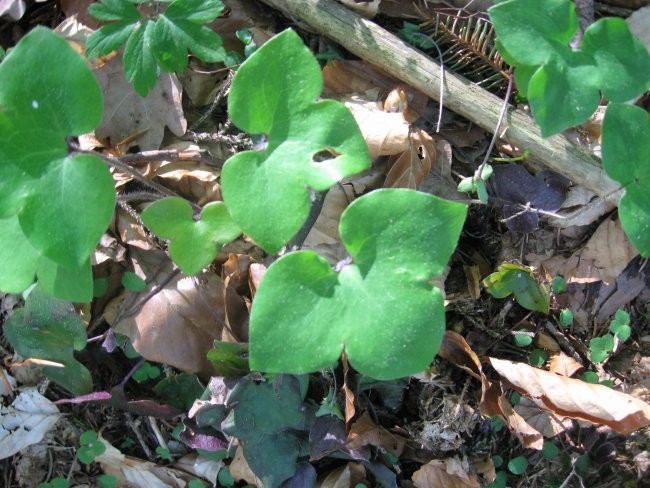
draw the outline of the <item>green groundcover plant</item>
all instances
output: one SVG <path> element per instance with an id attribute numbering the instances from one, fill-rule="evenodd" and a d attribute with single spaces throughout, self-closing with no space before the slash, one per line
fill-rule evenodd
<path id="1" fill-rule="evenodd" d="M 601 18 L 586 29 L 579 48 L 572 48 L 568 45 L 578 30 L 578 20 L 573 3 L 568 0 L 502 0 L 488 10 L 497 35 L 497 46 L 504 59 L 516 68 L 515 77 L 520 94 L 528 99 L 534 116 L 544 136 L 549 136 L 581 123 L 594 113 L 603 96 L 609 100 L 602 129 L 602 157 L 603 167 L 609 176 L 620 183 L 626 190 L 619 204 L 619 216 L 625 232 L 643 256 L 650 256 L 650 119 L 646 111 L 627 102 L 642 94 L 650 88 L 650 55 L 644 45 L 632 35 L 625 21 L 619 18 Z"/>

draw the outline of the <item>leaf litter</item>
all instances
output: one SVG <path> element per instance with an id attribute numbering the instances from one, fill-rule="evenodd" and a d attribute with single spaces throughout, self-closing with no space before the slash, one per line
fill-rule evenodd
<path id="1" fill-rule="evenodd" d="M 509 201 L 498 216 L 482 214 L 487 221 L 479 230 L 485 235 L 502 232 L 496 218 L 506 218 L 505 225 L 519 239 L 518 233 L 530 233 L 528 243 L 512 247 L 548 279 L 560 273 L 571 284 L 566 292 L 552 297 L 552 307 L 566 305 L 585 310 L 584 326 L 560 332 L 579 352 L 578 357 L 556 352 L 550 355 L 548 371 L 528 365 L 523 354 L 499 346 L 493 335 L 518 325 L 527 315 L 515 305 L 499 317 L 503 301 L 479 297 L 464 317 L 480 316 L 476 330 L 466 324 L 459 328 L 463 335 L 447 332 L 438 358 L 426 376 L 412 381 L 397 409 L 411 418 L 404 425 L 392 415 L 378 389 L 361 394 L 353 387 L 341 391 L 358 413 L 349 423 L 318 416 L 312 425 L 302 425 L 291 435 L 314 443 L 311 461 L 322 459 L 325 463 L 297 463 L 292 484 L 315 478 L 314 464 L 324 476 L 317 486 L 351 486 L 382 481 L 384 486 L 397 486 L 384 452 L 396 457 L 404 469 L 403 478 L 416 486 L 477 486 L 494 481 L 495 469 L 491 459 L 541 451 L 544 438 L 558 441 L 562 431 L 569 445 L 560 444 L 567 453 L 586 452 L 596 441 L 582 438 L 573 419 L 587 432 L 606 436 L 643 475 L 642 441 L 629 436 L 626 453 L 623 438 L 614 431 L 627 432 L 648 425 L 647 365 L 643 370 L 643 353 L 647 348 L 647 323 L 643 318 L 643 298 L 647 302 L 648 274 L 621 232 L 615 216 L 599 220 L 598 230 L 580 234 L 588 245 L 577 247 L 571 240 L 569 230 L 560 225 L 561 245 L 544 236 L 548 219 L 534 212 L 524 212 L 523 219 L 511 218 L 530 202 L 530 210 L 557 211 L 568 182 L 560 181 L 560 192 L 549 194 L 543 178 L 516 170 L 500 199 Z M 245 252 L 219 255 L 209 271 L 195 280 L 180 276 L 168 282 L 142 307 L 121 323 L 122 331 L 146 359 L 210 377 L 214 366 L 204 359 L 214 340 L 246 341 L 247 310 L 265 268 L 261 253 L 242 239 L 237 245 Z M 384 110 L 401 104 L 384 103 L 387 93 L 398 86 L 385 75 L 362 67 L 356 76 L 338 81 L 339 93 L 346 93 L 361 107 L 358 121 L 371 151 L 377 157 L 370 177 L 352 178 L 331 189 L 323 211 L 306 242 L 309 249 L 328 250 L 332 265 L 345 257 L 336 225 L 344 209 L 360 194 L 383 185 L 416 188 L 440 165 L 440 139 L 413 123 L 409 110 L 421 115 L 430 110 L 430 101 L 417 101 L 417 92 L 408 88 L 406 109 Z M 109 136 L 111 146 L 145 129 L 141 136 L 121 148 L 160 149 L 166 124 L 172 135 L 164 139 L 173 141 L 185 134 L 184 110 L 180 103 L 181 86 L 173 80 L 165 96 L 153 97 L 156 104 L 129 112 L 125 120 L 113 119 L 99 136 Z M 213 483 L 224 462 L 181 458 L 174 468 L 140 450 L 137 456 L 126 456 L 111 446 L 109 456 L 96 459 L 105 472 L 114 474 L 120 483 L 128 479 L 137 486 L 186 486 L 191 474 Z M 587 327 L 605 325 L 618 307 L 636 312 L 635 342 L 598 370 L 601 375 L 608 370 L 621 376 L 615 389 L 586 383 L 576 377 L 591 365 L 582 350 L 592 333 Z M 129 258 L 108 259 L 130 269 L 139 270 L 138 248 L 150 250 L 159 244 L 124 210 L 114 235 L 127 250 Z M 474 174 L 461 151 L 484 144 L 484 134 L 456 118 L 446 126 L 460 127 L 448 164 L 464 174 Z M 175 190 L 196 202 L 222 199 L 212 171 L 192 176 L 195 183 L 177 186 Z M 259 487 L 263 482 L 252 472 L 241 444 L 228 462 L 231 476 Z M 140 276 L 148 280 L 150 292 L 171 272 L 159 255 Z M 121 290 L 110 307 L 96 311 L 110 321 L 119 313 L 123 303 L 137 301 L 138 295 Z M 468 291 L 457 285 L 457 262 L 446 277 L 454 311 L 461 303 L 452 290 Z M 423 449 L 423 426 L 449 440 Z M 518 440 L 513 440 L 491 427 L 494 416 L 500 417 Z M 151 178 L 162 180 L 170 171 L 164 164 L 146 169 Z M 252 383 L 274 392 L 285 391 L 281 382 L 261 382 L 255 375 Z M 541 337 L 547 317 L 534 315 L 535 341 Z M 592 292 L 582 287 L 582 279 L 598 286 L 594 300 L 580 300 Z M 295 406 L 305 399 L 292 379 Z M 213 405 L 235 408 L 226 398 L 232 388 L 228 387 L 224 397 Z M 487 453 L 479 451 L 480 432 L 486 431 Z M 346 460 L 333 467 L 331 454 L 339 452 Z M 118 410 L 108 413 L 107 426 L 120 417 Z M 338 441 L 328 446 L 319 444 L 329 434 Z M 628 378 L 632 394 L 618 392 Z M 500 259 L 492 254 L 488 261 L 496 271 Z M 514 406 L 513 388 L 525 396 Z M 124 99 L 125 88 L 116 89 L 118 104 Z M 153 429 L 144 443 L 156 446 Z M 478 356 L 471 348 L 487 342 Z M 627 371 L 615 360 L 628 359 Z M 319 432 L 318 419 L 330 420 Z M 488 459 L 488 469 L 480 466 L 478 459 Z M 585 420 L 607 428 L 588 427 Z M 249 450 L 263 441 L 252 439 Z M 324 375 L 316 381 L 337 381 Z M 108 429 L 114 443 L 120 438 Z M 42 398 L 38 405 L 47 406 L 49 400 Z M 161 329 L 170 335 L 158 339 Z M 208 413 L 198 421 L 208 423 Z M 516 186 L 517 195 L 506 193 Z M 195 467 L 206 462 L 203 472 Z M 117 107 L 113 113 L 126 115 Z M 96 367 L 87 357 L 83 362 Z M 289 444 L 285 453 L 294 453 Z M 11 415 L 11 407 L 1 407 Z"/>

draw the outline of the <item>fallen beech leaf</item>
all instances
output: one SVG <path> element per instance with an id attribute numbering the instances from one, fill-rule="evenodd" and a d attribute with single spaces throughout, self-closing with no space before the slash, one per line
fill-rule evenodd
<path id="1" fill-rule="evenodd" d="M 159 149 L 163 138 L 165 126 L 174 134 L 180 137 L 185 133 L 187 125 L 183 112 L 181 100 L 181 86 L 174 73 L 161 73 L 156 86 L 145 99 L 140 97 L 124 76 L 121 56 L 112 59 L 99 69 L 95 70 L 95 75 L 104 95 L 104 112 L 101 124 L 95 131 L 96 136 L 101 139 L 108 138 L 113 147 L 130 136 L 142 131 L 146 131 L 139 137 L 120 147 L 125 152 L 130 146 L 138 146 L 141 151 Z"/>
<path id="2" fill-rule="evenodd" d="M 371 445 L 383 448 L 389 452 L 399 457 L 403 450 L 407 439 L 397 435 L 393 434 L 383 427 L 373 423 L 367 410 L 357 421 L 352 424 L 345 448 L 353 450 L 366 445 Z"/>
<path id="3" fill-rule="evenodd" d="M 384 187 L 389 188 L 408 188 L 417 190 L 426 177 L 430 172 L 438 156 L 436 148 L 436 142 L 424 130 L 417 130 L 416 132 L 409 134 L 409 149 L 400 155 L 392 156 L 389 161 L 392 165 L 387 175 Z"/>
<path id="4" fill-rule="evenodd" d="M 583 365 L 571 357 L 561 352 L 553 355 L 549 359 L 549 370 L 550 372 L 559 374 L 563 376 L 571 377 L 578 371 L 584 367 Z"/>
<path id="5" fill-rule="evenodd" d="M 469 466 L 466 460 L 461 461 L 457 458 L 450 458 L 443 460 L 433 460 L 423 466 L 413 474 L 412 480 L 416 488 L 479 488 L 480 484 L 476 477 L 468 474 Z"/>
<path id="6" fill-rule="evenodd" d="M 597 424 L 605 424 L 620 433 L 625 434 L 650 425 L 650 405 L 629 395 L 598 384 L 590 384 L 580 380 L 565 377 L 532 367 L 526 364 L 490 358 L 491 365 L 519 391 L 541 402 L 545 408 L 557 415 L 588 421 Z"/>
<path id="7" fill-rule="evenodd" d="M 522 397 L 518 405 L 514 407 L 515 411 L 533 428 L 542 434 L 546 438 L 550 438 L 555 436 L 566 430 L 572 426 L 572 421 L 567 418 L 561 418 L 545 410 L 541 410 L 539 406 L 532 400 L 526 397 Z"/>

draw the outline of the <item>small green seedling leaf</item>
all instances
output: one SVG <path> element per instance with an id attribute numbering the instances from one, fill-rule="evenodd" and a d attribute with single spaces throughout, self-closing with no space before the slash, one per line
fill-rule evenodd
<path id="1" fill-rule="evenodd" d="M 522 329 L 514 332 L 514 338 L 515 344 L 519 347 L 526 347 L 533 343 L 533 337 L 530 332 L 526 329 Z"/>
<path id="2" fill-rule="evenodd" d="M 218 481 L 221 486 L 228 488 L 233 487 L 235 484 L 235 480 L 231 474 L 229 470 L 224 468 L 219 471 L 218 477 Z"/>
<path id="3" fill-rule="evenodd" d="M 188 484 L 188 488 L 206 488 L 206 486 L 201 480 L 195 479 L 191 479 Z"/>
<path id="4" fill-rule="evenodd" d="M 122 277 L 121 280 L 122 285 L 127 289 L 133 292 L 138 293 L 144 291 L 146 288 L 146 281 L 134 273 L 132 272 L 125 272 Z"/>
<path id="5" fill-rule="evenodd" d="M 574 317 L 573 312 L 569 309 L 562 309 L 560 312 L 559 317 L 559 321 L 561 326 L 565 328 L 570 327 L 573 323 Z"/>
<path id="6" fill-rule="evenodd" d="M 522 475 L 526 470 L 528 466 L 528 461 L 526 457 L 522 456 L 517 456 L 509 461 L 508 468 L 513 474 L 518 475 Z"/>
<path id="7" fill-rule="evenodd" d="M 164 239 L 170 240 L 169 251 L 173 260 L 185 274 L 190 275 L 197 273 L 211 262 L 216 254 L 217 247 L 233 240 L 241 234 L 240 228 L 234 223 L 223 202 L 215 202 L 207 204 L 201 211 L 200 221 L 193 220 L 192 209 L 188 202 L 180 198 L 171 197 L 162 199 L 148 206 L 142 213 L 142 220 L 155 234 Z"/>
<path id="8" fill-rule="evenodd" d="M 492 429 L 496 432 L 500 432 L 503 428 L 504 426 L 504 422 L 501 416 L 497 415 L 493 415 L 490 420 Z M 495 468 L 497 468 L 501 465 L 497 466 L 495 457 L 496 458 L 498 456 L 493 456 L 493 461 L 495 465 Z M 499 457 L 500 458 L 502 464 L 503 459 Z"/>
<path id="9" fill-rule="evenodd" d="M 369 167 L 370 161 L 366 144 L 354 119 L 346 107 L 337 101 L 330 100 L 314 101 L 320 94 L 323 83 L 318 62 L 293 30 L 287 30 L 268 41 L 240 66 L 234 78 L 228 100 L 229 113 L 233 122 L 241 129 L 253 134 L 265 134 L 267 139 L 265 150 L 239 152 L 227 161 L 222 171 L 221 180 L 224 200 L 233 218 L 247 234 L 269 253 L 275 253 L 296 234 L 308 217 L 310 206 L 310 190 L 324 191 L 344 177 L 360 172 Z M 324 151 L 330 153 L 332 158 L 319 162 L 313 160 L 314 156 Z"/>
<path id="10" fill-rule="evenodd" d="M 485 181 L 493 175 L 493 168 L 489 165 L 485 165 L 481 171 L 479 176 L 479 170 L 477 170 L 474 176 L 465 178 L 458 184 L 458 191 L 470 193 L 476 192 L 481 202 L 487 204 L 488 200 L 488 195 Z"/>
<path id="11" fill-rule="evenodd" d="M 602 130 L 602 156 L 603 166 L 609 176 L 623 185 L 626 191 L 619 204 L 619 216 L 623 228 L 634 245 L 644 257 L 650 256 L 650 167 L 648 163 L 648 154 L 650 154 L 650 116 L 646 111 L 634 105 L 610 103 L 606 112 Z"/>
<path id="12" fill-rule="evenodd" d="M 64 478 L 60 477 L 56 477 L 46 483 L 40 483 L 37 488 L 68 488 L 69 486 L 68 481 Z"/>
<path id="13" fill-rule="evenodd" d="M 548 358 L 548 354 L 543 350 L 539 349 L 534 349 L 529 356 L 529 363 L 531 366 L 540 367 L 544 365 Z"/>
<path id="14" fill-rule="evenodd" d="M 620 309 L 616 312 L 614 320 L 610 324 L 609 328 L 612 333 L 621 341 L 625 341 L 630 337 L 631 333 L 631 327 L 629 326 L 630 320 L 630 315 L 625 311 Z"/>
<path id="15" fill-rule="evenodd" d="M 162 459 L 166 460 L 170 460 L 171 458 L 171 454 L 169 450 L 161 446 L 157 446 L 155 451 Z"/>
<path id="16" fill-rule="evenodd" d="M 495 479 L 492 483 L 488 484 L 489 488 L 505 488 L 507 484 L 507 473 L 504 471 L 498 471 L 496 474 Z"/>
<path id="17" fill-rule="evenodd" d="M 117 480 L 116 476 L 103 474 L 98 477 L 99 487 L 102 488 L 113 488 L 117 487 L 118 480 Z"/>
<path id="18" fill-rule="evenodd" d="M 483 284 L 489 293 L 496 298 L 504 298 L 514 293 L 516 301 L 522 306 L 530 310 L 538 311 L 548 313 L 550 301 L 550 296 L 548 290 L 542 285 L 536 282 L 532 275 L 532 271 L 523 265 L 510 263 L 505 263 L 500 265 L 495 273 L 493 273 L 483 280 Z"/>
<path id="19" fill-rule="evenodd" d="M 615 341 L 614 337 L 610 334 L 606 334 L 600 337 L 592 338 L 589 343 L 590 353 L 590 359 L 594 362 L 598 363 L 604 361 L 607 357 L 609 353 L 613 351 L 615 345 Z"/>
<path id="20" fill-rule="evenodd" d="M 189 410 L 192 406 L 194 401 L 201 396 L 205 388 L 196 375 L 191 375 L 183 373 L 181 374 L 167 377 L 158 382 L 153 389 L 155 393 L 161 397 L 167 404 L 181 410 Z"/>
<path id="21" fill-rule="evenodd" d="M 252 308 L 250 322 L 250 364 L 252 369 L 270 372 L 308 373 L 328 367 L 335 363 L 344 350 L 356 370 L 373 378 L 389 380 L 414 374 L 427 368 L 440 346 L 444 329 L 444 312 L 442 292 L 430 282 L 440 275 L 455 248 L 467 211 L 467 206 L 411 190 L 401 189 L 382 189 L 367 194 L 353 202 L 342 215 L 339 227 L 341 238 L 352 259 L 332 269 L 327 261 L 312 251 L 300 251 L 283 256 L 269 267 L 257 291 Z"/>
<path id="22" fill-rule="evenodd" d="M 330 388 L 327 396 L 323 400 L 318 410 L 316 411 L 315 416 L 318 417 L 329 415 L 334 416 L 340 419 L 340 420 L 344 420 L 344 416 L 341 410 L 336 401 L 335 392 L 334 388 Z"/>
<path id="23" fill-rule="evenodd" d="M 597 373 L 592 371 L 585 371 L 579 378 L 586 382 L 592 384 L 598 384 L 599 382 L 599 378 Z"/>
<path id="24" fill-rule="evenodd" d="M 9 292 L 21 292 L 34 281 L 34 274 L 47 280 L 45 288 L 58 297 L 81 302 L 92 300 L 92 280 L 89 256 L 111 219 L 115 200 L 113 179 L 101 159 L 88 155 L 70 156 L 66 138 L 92 131 L 99 124 L 102 114 L 102 97 L 98 84 L 84 61 L 66 41 L 48 29 L 37 27 L 22 39 L 0 65 L 0 212 L 0 220 L 3 231 L 0 235 L 0 256 L 7 265 L 0 272 L 0 289 Z"/>
<path id="25" fill-rule="evenodd" d="M 96 457 L 102 454 L 106 451 L 106 446 L 99 440 L 96 432 L 92 431 L 86 431 L 80 435 L 80 442 L 81 446 L 77 452 L 77 456 L 82 463 L 87 464 L 92 463 Z"/>
<path id="26" fill-rule="evenodd" d="M 544 458 L 549 459 L 553 459 L 558 457 L 559 453 L 559 448 L 555 444 L 548 440 L 544 440 L 543 447 L 541 453 Z"/>
<path id="27" fill-rule="evenodd" d="M 566 281 L 563 276 L 557 275 L 552 279 L 551 284 L 551 288 L 553 292 L 553 293 L 558 294 L 563 293 L 566 289 Z"/>
<path id="28" fill-rule="evenodd" d="M 73 352 L 83 350 L 86 345 L 87 338 L 84 324 L 70 303 L 59 301 L 45 294 L 40 288 L 35 288 L 26 300 L 24 308 L 16 311 L 3 326 L 4 335 L 18 354 L 25 358 L 35 358 L 53 361 L 62 364 L 64 367 L 45 366 L 42 372 L 50 379 L 77 395 L 89 393 L 92 389 L 92 379 L 89 371 L 73 357 Z"/>
<path id="29" fill-rule="evenodd" d="M 136 382 L 141 383 L 154 379 L 160 376 L 161 372 L 160 368 L 157 367 L 148 362 L 144 362 L 133 374 L 133 378 Z"/>
<path id="30" fill-rule="evenodd" d="M 515 391 L 514 390 L 511 394 L 510 399 L 511 404 L 514 406 L 518 405 L 520 403 L 521 399 L 521 395 L 519 392 Z"/>

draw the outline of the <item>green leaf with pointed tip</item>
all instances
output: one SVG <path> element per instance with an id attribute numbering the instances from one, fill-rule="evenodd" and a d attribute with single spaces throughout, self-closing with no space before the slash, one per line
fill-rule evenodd
<path id="1" fill-rule="evenodd" d="M 542 2 L 535 0 L 507 0 L 487 9 L 494 26 L 499 42 L 507 51 L 509 57 L 515 65 L 540 65 L 545 63 L 553 57 L 558 45 L 566 45 L 573 37 L 578 29 L 578 19 L 575 13 L 575 5 L 567 0 L 546 0 Z"/>
<path id="2" fill-rule="evenodd" d="M 417 373 L 425 369 L 438 351 L 445 327 L 442 291 L 432 284 L 432 280 L 440 276 L 456 245 L 467 211 L 466 205 L 442 200 L 434 196 L 404 189 L 383 189 L 368 194 L 353 202 L 343 213 L 340 223 L 340 237 L 354 262 L 343 266 L 337 274 L 322 257 L 310 251 L 295 252 L 284 256 L 270 266 L 256 293 L 250 317 L 250 369 L 272 372 L 307 373 L 331 366 L 344 349 L 352 366 L 363 374 L 380 379 L 393 379 Z"/>
<path id="3" fill-rule="evenodd" d="M 89 132 L 100 123 L 102 112 L 102 96 L 98 85 L 83 59 L 59 36 L 44 28 L 36 28 L 21 40 L 0 66 L 0 205 L 3 230 L 0 234 L 0 248 L 12 254 L 0 276 L 0 288 L 4 290 L 21 291 L 33 281 L 34 275 L 38 274 L 48 292 L 74 301 L 86 301 L 92 299 L 92 280 L 90 274 L 89 256 L 109 222 L 114 208 L 114 187 L 112 177 L 101 160 L 90 155 L 68 156 L 67 137 Z"/>
<path id="4" fill-rule="evenodd" d="M 333 100 L 313 101 L 321 94 L 322 78 L 318 62 L 293 30 L 286 30 L 266 43 L 241 65 L 234 78 L 228 101 L 231 119 L 239 128 L 253 134 L 266 134 L 267 142 L 265 150 L 240 152 L 229 159 L 223 168 L 221 178 L 224 200 L 234 219 L 246 233 L 268 252 L 275 253 L 296 234 L 308 216 L 310 207 L 310 189 L 317 191 L 325 190 L 344 177 L 360 172 L 369 167 L 370 160 L 365 142 L 353 117 L 345 106 Z M 333 158 L 314 163 L 313 156 L 324 151 L 330 152 Z"/>
<path id="5" fill-rule="evenodd" d="M 51 298 L 37 286 L 26 300 L 24 308 L 15 312 L 3 326 L 3 332 L 17 353 L 26 358 L 39 358 L 62 363 L 64 368 L 47 366 L 42 369 L 46 376 L 76 395 L 86 394 L 92 390 L 92 381 L 89 371 L 73 357 L 73 351 L 85 349 L 87 338 L 85 328 L 83 323 L 71 304 Z"/>
<path id="6" fill-rule="evenodd" d="M 150 20 L 146 20 L 128 37 L 124 51 L 123 56 L 124 71 L 126 79 L 133 84 L 135 90 L 140 96 L 145 97 L 148 93 L 156 84 L 159 72 L 159 68 L 153 53 L 155 23 Z"/>
<path id="7" fill-rule="evenodd" d="M 191 207 L 188 202 L 180 198 L 171 197 L 162 199 L 148 206 L 142 214 L 142 220 L 155 234 L 164 239 L 170 240 L 169 251 L 173 260 L 186 275 L 193 275 L 209 264 L 213 260 L 217 250 L 217 246 L 233 240 L 240 235 L 241 231 L 231 218 L 225 205 L 221 202 L 215 202 L 208 204 L 202 209 L 200 220 L 194 221 Z"/>
<path id="8" fill-rule="evenodd" d="M 226 56 L 226 52 L 222 45 L 221 39 L 215 32 L 201 24 L 212 22 L 223 10 L 223 3 L 218 0 L 175 0 L 156 21 L 154 51 L 157 61 L 163 70 L 181 72 L 187 67 L 188 61 L 187 52 L 190 51 L 200 59 L 206 62 L 216 62 L 223 61 Z"/>
<path id="9" fill-rule="evenodd" d="M 93 17 L 99 20 L 106 21 L 125 21 L 129 20 L 135 22 L 141 18 L 141 15 L 133 3 L 126 0 L 101 0 L 101 2 L 92 4 L 88 8 L 88 13 Z"/>
<path id="10" fill-rule="evenodd" d="M 497 271 L 488 276 L 483 280 L 483 284 L 488 292 L 496 298 L 504 298 L 514 293 L 516 301 L 522 306 L 528 309 L 548 313 L 550 301 L 550 295 L 548 290 L 542 285 L 537 283 L 531 275 L 531 270 L 523 265 L 508 263 L 504 263 L 499 266 Z"/>
<path id="11" fill-rule="evenodd" d="M 95 58 L 107 55 L 121 46 L 126 42 L 129 37 L 134 31 L 137 22 L 125 21 L 120 22 L 113 22 L 102 27 L 90 35 L 86 42 L 86 56 L 89 58 Z"/>
<path id="12" fill-rule="evenodd" d="M 610 103 L 606 112 L 602 130 L 602 157 L 603 167 L 609 176 L 623 185 L 627 189 L 619 204 L 619 216 L 623 229 L 643 257 L 650 257 L 650 165 L 647 158 L 650 153 L 650 117 L 647 112 L 639 107 L 627 104 Z"/>
<path id="13" fill-rule="evenodd" d="M 603 94 L 611 102 L 624 102 L 632 99 L 650 88 L 650 55 L 644 45 L 632 35 L 627 24 L 624 19 L 611 17 L 598 20 L 586 29 L 580 48 L 594 57 L 599 70 Z"/>

